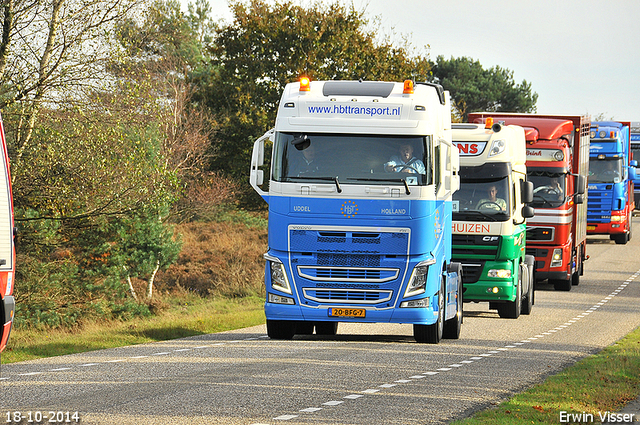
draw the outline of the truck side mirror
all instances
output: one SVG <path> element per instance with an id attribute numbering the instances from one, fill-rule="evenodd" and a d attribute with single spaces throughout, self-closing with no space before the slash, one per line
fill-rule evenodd
<path id="1" fill-rule="evenodd" d="M 635 167 L 633 168 L 637 167 L 638 163 L 636 160 L 631 160 L 629 165 L 632 167 Z"/>
<path id="2" fill-rule="evenodd" d="M 584 194 L 576 194 L 574 197 L 574 204 L 583 204 L 584 202 Z"/>
<path id="3" fill-rule="evenodd" d="M 522 216 L 525 218 L 530 218 L 534 216 L 534 211 L 535 211 L 533 207 L 526 205 L 522 207 Z"/>
<path id="4" fill-rule="evenodd" d="M 576 193 L 582 195 L 586 192 L 586 177 L 582 175 L 577 175 L 576 178 Z M 575 203 L 575 199 L 574 197 L 574 201 Z"/>
<path id="5" fill-rule="evenodd" d="M 269 139 L 273 136 L 274 130 L 269 130 L 264 135 L 254 142 L 251 163 L 250 174 L 249 178 L 250 184 L 263 199 L 268 202 L 268 193 L 264 191 L 259 187 L 264 183 L 264 171 L 258 168 L 264 164 L 264 146 L 265 140 Z"/>
<path id="6" fill-rule="evenodd" d="M 527 181 L 521 181 L 521 197 L 522 203 L 527 204 L 533 202 L 533 191 L 534 189 L 533 182 Z"/>

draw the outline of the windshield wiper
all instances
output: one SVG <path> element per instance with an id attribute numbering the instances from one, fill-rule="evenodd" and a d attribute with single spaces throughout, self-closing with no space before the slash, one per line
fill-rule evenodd
<path id="1" fill-rule="evenodd" d="M 290 176 L 289 179 L 299 179 L 312 180 L 316 180 L 331 181 L 335 183 L 337 190 L 338 193 L 341 193 L 342 191 L 338 178 L 338 176 L 334 177 L 316 176 L 317 177 L 307 176 Z"/>
<path id="2" fill-rule="evenodd" d="M 453 212 L 454 216 L 463 214 L 480 215 L 493 221 L 498 221 L 495 215 L 490 215 L 478 210 L 465 210 L 467 211 L 463 211 Z"/>
<path id="3" fill-rule="evenodd" d="M 412 194 L 411 193 L 406 179 L 391 179 L 369 178 L 349 178 L 346 180 L 361 181 L 367 181 L 384 182 L 403 183 L 405 187 L 406 193 L 408 195 Z"/>
<path id="4" fill-rule="evenodd" d="M 540 196 L 541 195 L 534 195 L 533 198 L 534 200 L 538 199 L 543 201 L 543 204 L 541 205 L 547 204 L 551 207 L 554 208 L 554 205 L 545 198 Z"/>

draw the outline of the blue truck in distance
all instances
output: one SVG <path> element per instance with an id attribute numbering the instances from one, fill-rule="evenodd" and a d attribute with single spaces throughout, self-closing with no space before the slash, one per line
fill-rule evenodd
<path id="1" fill-rule="evenodd" d="M 632 236 L 632 229 L 631 220 L 634 207 L 634 185 L 633 181 L 636 177 L 636 171 L 637 161 L 631 159 L 630 150 L 630 122 L 599 121 L 591 123 L 588 187 L 587 226 L 587 234 L 607 234 L 617 244 L 626 244 Z"/>
<path id="2" fill-rule="evenodd" d="M 298 334 L 336 335 L 339 322 L 413 324 L 413 337 L 420 343 L 438 343 L 441 338 L 459 338 L 463 316 L 461 265 L 452 261 L 452 196 L 459 186 L 459 155 L 452 142 L 449 95 L 441 86 L 427 83 L 368 81 L 310 81 L 304 77 L 298 82 L 287 84 L 279 103 L 275 126 L 254 143 L 249 182 L 268 204 L 269 217 L 265 275 L 266 294 L 265 311 L 268 337 L 287 340 Z M 269 170 L 264 170 L 264 151 L 267 141 L 273 144 Z M 269 172 L 268 183 L 264 177 L 265 171 Z"/>
<path id="3" fill-rule="evenodd" d="M 638 161 L 640 158 L 640 122 L 630 122 L 630 137 L 632 157 L 631 159 Z M 635 209 L 640 209 L 640 177 L 636 172 L 636 176 L 633 180 L 634 186 L 634 197 Z"/>

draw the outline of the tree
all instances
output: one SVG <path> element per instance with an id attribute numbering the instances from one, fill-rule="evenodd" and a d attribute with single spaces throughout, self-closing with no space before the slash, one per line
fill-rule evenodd
<path id="1" fill-rule="evenodd" d="M 164 50 L 152 50 L 155 40 L 149 36 L 144 44 L 135 44 L 136 31 L 125 32 L 142 0 L 58 0 L 29 2 L 18 0 L 1 5 L 0 11 L 5 19 L 0 47 L 0 85 L 0 97 L 10 150 L 16 218 L 19 228 L 19 279 L 23 284 L 15 290 L 18 297 L 26 297 L 33 302 L 21 303 L 23 316 L 52 325 L 69 324 L 97 310 L 105 312 L 145 311 L 138 303 L 128 304 L 125 279 L 138 276 L 148 281 L 147 296 L 151 298 L 154 274 L 175 259 L 179 245 L 172 239 L 173 231 L 166 223 L 168 212 L 184 189 L 183 176 L 204 162 L 208 134 L 199 134 L 200 125 L 207 118 L 187 106 L 190 90 L 185 81 L 185 73 L 192 64 L 181 59 L 192 55 L 191 34 L 181 42 L 166 29 L 166 42 L 156 44 Z M 144 9 L 151 17 L 162 15 L 167 23 L 177 16 L 170 13 L 180 6 L 173 1 L 173 9 Z M 178 40 L 169 49 L 170 40 Z"/>
<path id="2" fill-rule="evenodd" d="M 524 80 L 518 86 L 514 83 L 512 71 L 496 66 L 486 71 L 478 61 L 465 57 L 446 59 L 439 55 L 433 67 L 433 75 L 434 81 L 440 84 L 451 93 L 452 104 L 456 109 L 454 115 L 466 122 L 468 112 L 483 111 L 512 112 L 535 112 L 535 105 L 538 97 L 537 93 L 531 91 L 531 84 Z"/>
<path id="3" fill-rule="evenodd" d="M 20 166 L 23 153 L 29 146 L 33 132 L 37 125 L 38 114 L 43 105 L 77 104 L 97 87 L 109 84 L 113 80 L 106 78 L 106 62 L 112 59 L 115 53 L 112 48 L 113 23 L 135 10 L 145 0 L 54 0 L 48 1 L 8 0 L 3 3 L 3 31 L 0 43 L 0 109 L 4 110 L 8 107 L 17 103 L 19 107 L 13 108 L 13 112 L 20 114 L 19 127 L 13 135 L 15 139 L 13 159 L 14 166 Z"/>
<path id="4" fill-rule="evenodd" d="M 134 299 L 138 299 L 131 280 L 132 276 L 146 280 L 146 299 L 148 303 L 152 298 L 155 277 L 158 271 L 166 268 L 176 261 L 182 245 L 173 238 L 173 227 L 168 227 L 163 224 L 163 215 L 165 218 L 168 212 L 165 208 L 165 211 L 146 210 L 111 223 L 111 229 L 115 239 L 110 251 L 112 257 L 118 259 L 122 264 L 125 276 L 130 288 L 130 292 Z"/>
<path id="5" fill-rule="evenodd" d="M 208 107 L 216 116 L 220 127 L 214 142 L 212 169 L 223 170 L 245 180 L 253 141 L 273 125 L 278 102 L 285 85 L 304 75 L 317 79 L 403 80 L 412 77 L 425 81 L 430 73 L 428 60 L 419 56 L 412 56 L 407 44 L 401 47 L 394 47 L 388 38 L 378 42 L 380 32 L 368 27 L 369 22 L 362 13 L 352 7 L 348 9 L 337 2 L 328 5 L 317 1 L 306 9 L 288 2 L 274 4 L 261 0 L 252 0 L 247 5 L 237 1 L 229 4 L 235 16 L 233 21 L 216 32 L 210 51 L 211 65 L 200 73 L 194 73 L 193 81 L 200 87 L 193 99 Z"/>

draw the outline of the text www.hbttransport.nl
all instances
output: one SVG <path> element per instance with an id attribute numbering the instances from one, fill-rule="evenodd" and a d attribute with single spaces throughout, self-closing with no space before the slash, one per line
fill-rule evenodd
<path id="1" fill-rule="evenodd" d="M 384 107 L 369 107 L 371 106 L 363 107 L 356 106 L 334 105 L 332 106 L 308 106 L 308 112 L 311 114 L 324 115 L 322 114 L 331 115 L 349 115 L 393 117 L 399 117 L 401 112 L 401 107 L 392 107 L 388 106 Z"/>

